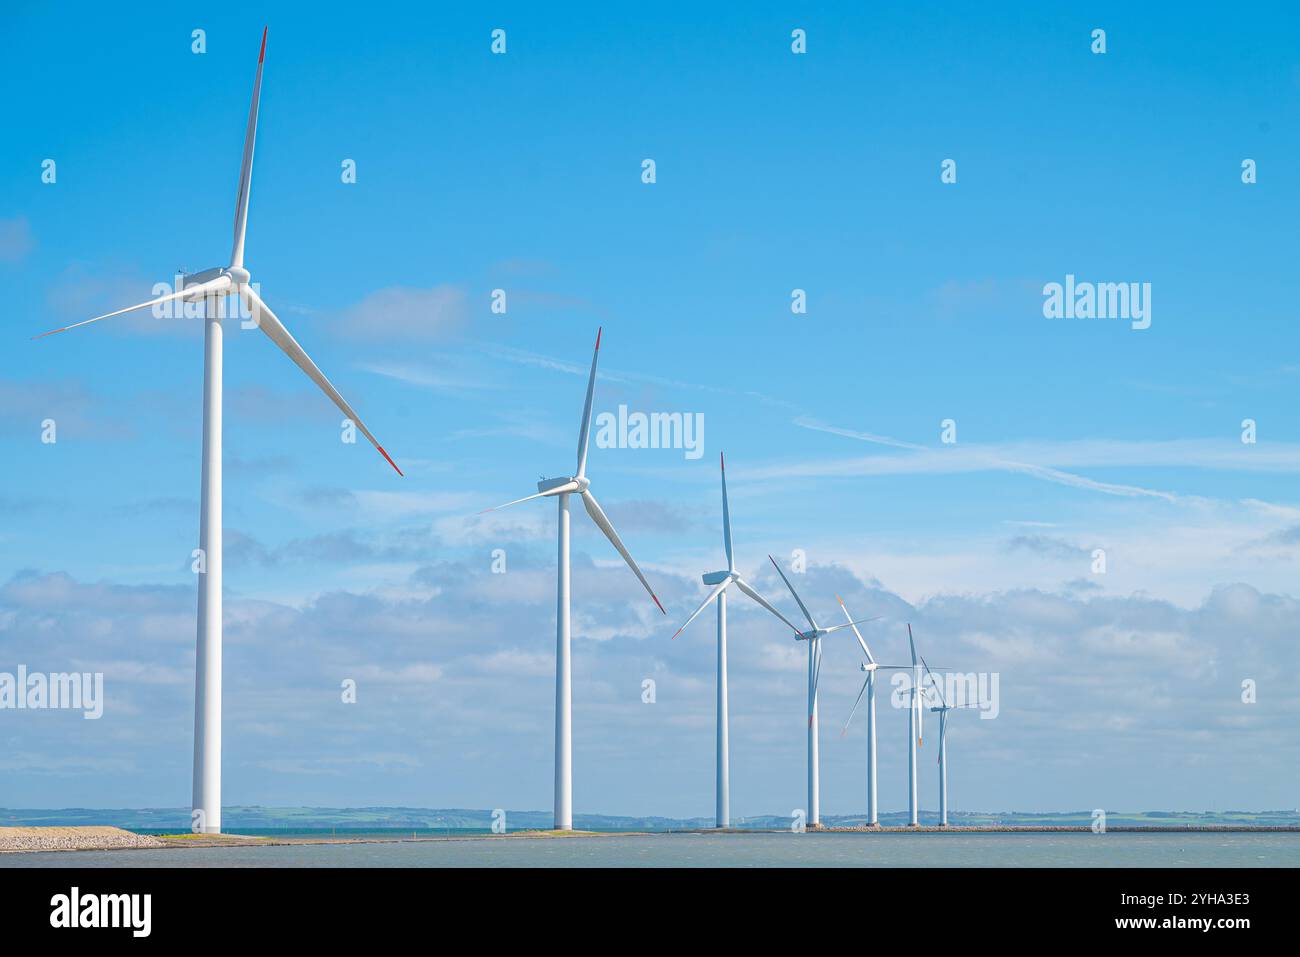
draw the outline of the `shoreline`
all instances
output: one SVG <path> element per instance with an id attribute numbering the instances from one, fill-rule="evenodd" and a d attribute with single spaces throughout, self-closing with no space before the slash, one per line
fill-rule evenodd
<path id="1" fill-rule="evenodd" d="M 790 829 L 691 829 L 652 831 L 582 831 L 524 830 L 503 834 L 482 833 L 390 836 L 367 833 L 353 837 L 328 835 L 270 836 L 230 834 L 212 835 L 149 835 L 111 826 L 45 826 L 36 827 L 0 827 L 0 855 L 76 851 L 121 850 L 160 850 L 189 847 L 229 847 L 420 843 L 490 840 L 569 839 L 612 837 L 651 837 L 663 835 L 790 834 Z M 809 833 L 840 835 L 960 834 L 1091 833 L 1089 825 L 1049 825 L 893 826 L 810 827 Z M 1218 825 L 1130 826 L 1108 827 L 1105 833 L 1152 834 L 1220 833 L 1300 833 L 1300 825 Z"/>

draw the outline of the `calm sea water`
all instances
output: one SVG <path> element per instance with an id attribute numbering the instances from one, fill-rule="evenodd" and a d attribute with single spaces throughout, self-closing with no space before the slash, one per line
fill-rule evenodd
<path id="1" fill-rule="evenodd" d="M 0 855 L 0 867 L 706 867 L 817 866 L 874 867 L 943 866 L 950 867 L 1035 866 L 1126 867 L 1300 867 L 1300 833 L 1236 834 L 1176 833 L 1152 834 L 1115 833 L 941 834 L 674 834 L 546 839 L 449 838 L 417 843 L 201 848 L 44 853 Z"/>

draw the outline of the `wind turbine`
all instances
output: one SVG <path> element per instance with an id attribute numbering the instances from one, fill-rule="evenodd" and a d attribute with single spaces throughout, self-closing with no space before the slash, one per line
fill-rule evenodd
<path id="1" fill-rule="evenodd" d="M 715 824 L 717 828 L 730 828 L 729 797 L 729 737 L 727 669 L 727 588 L 732 584 L 782 621 L 798 635 L 801 631 L 741 578 L 735 567 L 725 474 L 725 460 L 720 452 L 722 495 L 723 541 L 727 562 L 727 570 L 703 574 L 702 578 L 704 585 L 713 587 L 704 600 L 673 636 L 674 640 L 712 602 L 717 602 L 716 783 Z"/>
<path id="2" fill-rule="evenodd" d="M 572 760 L 570 634 L 570 570 L 569 547 L 570 531 L 569 496 L 579 494 L 591 519 L 610 541 L 662 612 L 666 613 L 648 582 L 589 489 L 590 481 L 586 476 L 588 443 L 601 334 L 598 330 L 580 428 L 577 453 L 577 470 L 574 476 L 540 480 L 537 493 L 483 511 L 488 512 L 538 498 L 555 497 L 558 503 L 557 619 L 554 830 L 572 830 Z"/>
<path id="3" fill-rule="evenodd" d="M 808 687 L 808 826 L 815 828 L 820 827 L 819 800 L 819 739 L 817 692 L 821 660 L 820 639 L 839 630 L 870 621 L 878 620 L 879 616 L 824 628 L 820 628 L 780 567 L 769 554 L 769 559 L 787 586 L 811 627 L 808 631 L 797 632 L 796 639 L 809 641 Z"/>
<path id="4" fill-rule="evenodd" d="M 974 704 L 949 705 L 944 696 L 938 680 L 925 661 L 924 656 L 919 657 L 930 677 L 940 699 L 940 705 L 929 709 L 939 715 L 940 728 L 938 764 L 939 768 L 939 804 L 940 826 L 948 826 L 947 800 L 946 713 L 955 708 L 974 707 Z"/>
<path id="5" fill-rule="evenodd" d="M 909 707 L 909 826 L 919 826 L 917 780 L 917 747 L 922 745 L 924 700 L 925 693 L 921 686 L 921 671 L 922 667 L 934 677 L 928 666 L 917 654 L 910 623 L 907 626 L 912 663 L 911 668 L 913 679 L 910 691 L 911 699 Z"/>
<path id="6" fill-rule="evenodd" d="M 861 665 L 861 670 L 866 673 L 866 678 L 841 732 L 846 733 L 853 716 L 865 695 L 867 699 L 867 742 L 868 826 L 878 826 L 875 686 L 875 677 L 878 670 L 901 670 L 909 666 L 878 665 L 870 650 L 848 611 L 842 599 L 837 595 L 837 599 L 845 615 L 846 621 L 852 623 L 851 627 L 866 659 Z"/>
<path id="7" fill-rule="evenodd" d="M 222 401 L 223 311 L 219 300 L 230 294 L 238 295 L 261 330 L 324 392 L 377 449 L 400 476 L 401 471 L 347 403 L 249 283 L 250 274 L 244 266 L 245 236 L 266 37 L 264 28 L 247 124 L 234 221 L 234 238 L 230 264 L 181 277 L 181 289 L 154 299 L 45 333 L 38 338 L 174 300 L 204 303 L 205 327 L 203 426 L 198 610 L 192 820 L 195 832 L 221 833 L 222 573 Z"/>

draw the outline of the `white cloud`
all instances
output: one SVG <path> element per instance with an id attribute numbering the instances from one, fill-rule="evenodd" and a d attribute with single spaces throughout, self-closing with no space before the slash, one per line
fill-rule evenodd
<path id="1" fill-rule="evenodd" d="M 29 221 L 24 216 L 11 219 L 0 219 L 0 263 L 15 264 L 24 260 L 34 245 Z"/>
<path id="2" fill-rule="evenodd" d="M 1112 485 L 1059 471 L 1074 468 L 1163 467 L 1286 474 L 1300 473 L 1300 443 L 1272 442 L 1266 447 L 1245 446 L 1237 438 L 1121 441 L 1117 440 L 1083 440 L 976 444 L 964 442 L 945 447 L 928 447 L 865 432 L 834 427 L 803 416 L 794 423 L 803 428 L 911 451 L 914 455 L 885 455 L 778 466 L 762 474 L 823 475 L 953 473 L 997 470 L 1020 471 L 1045 479 L 1123 495 L 1144 495 L 1174 500 L 1172 493 L 1121 485 Z"/>
<path id="3" fill-rule="evenodd" d="M 953 783 L 968 808 L 1089 807 L 1095 788 L 1120 792 L 1131 806 L 1247 806 L 1283 806 L 1286 784 L 1251 770 L 1300 760 L 1300 663 L 1292 633 L 1300 602 L 1241 583 L 1212 588 L 1184 606 L 1142 594 L 1017 587 L 946 591 L 911 601 L 841 565 L 813 564 L 798 585 L 817 616 L 831 616 L 839 593 L 858 616 L 884 615 L 863 629 L 879 661 L 894 662 L 906 654 L 904 622 L 911 622 L 926 658 L 961 671 L 997 671 L 1001 676 L 1001 714 L 995 721 L 955 721 Z M 240 803 L 391 804 L 498 807 L 547 806 L 553 721 L 554 571 L 550 548 L 515 548 L 507 575 L 492 575 L 487 561 L 424 563 L 403 587 L 335 590 L 290 604 L 226 597 L 226 787 Z M 129 806 L 187 801 L 192 717 L 193 589 L 99 585 L 60 575 L 26 574 L 0 587 L 0 645 L 8 660 L 47 670 L 103 660 L 108 701 L 102 722 L 26 721 L 22 732 L 27 753 L 77 754 L 93 746 L 97 764 L 65 763 L 54 786 L 47 775 L 11 776 L 11 803 L 37 805 L 119 802 Z M 659 616 L 630 575 L 596 540 L 574 550 L 575 759 L 585 808 L 615 812 L 707 813 L 711 781 L 714 649 L 712 616 L 707 614 L 673 643 L 667 638 L 700 597 L 696 576 L 652 571 L 670 616 Z M 733 766 L 743 770 L 745 804 L 757 813 L 778 810 L 799 795 L 803 775 L 805 651 L 767 611 L 740 597 L 730 603 Z M 856 645 L 831 637 L 821 678 L 825 813 L 856 811 L 861 779 L 861 726 L 836 734 L 861 683 Z M 880 713 L 882 776 L 901 785 L 903 723 L 886 703 Z M 789 615 L 796 612 L 774 571 L 756 565 L 749 580 Z M 138 629 L 142 614 L 175 621 L 176 638 L 142 646 Z M 1260 705 L 1241 704 L 1240 681 L 1248 676 L 1260 685 Z M 340 702 L 340 681 L 358 679 L 358 704 Z M 641 683 L 648 676 L 657 682 L 657 704 L 642 704 Z M 1223 772 L 1207 780 L 1197 762 L 1212 753 Z M 309 769 L 365 766 L 366 773 L 308 774 Z M 1027 785 L 1023 765 L 1041 769 Z"/>
<path id="4" fill-rule="evenodd" d="M 380 344 L 397 340 L 428 340 L 442 338 L 457 329 L 466 319 L 468 309 L 465 292 L 457 286 L 440 285 L 430 288 L 394 287 L 382 289 L 372 293 L 344 313 L 338 325 L 341 334 L 351 338 L 360 338 Z"/>

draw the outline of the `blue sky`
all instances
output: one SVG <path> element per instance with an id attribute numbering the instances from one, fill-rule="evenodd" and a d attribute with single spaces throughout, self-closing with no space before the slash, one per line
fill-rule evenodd
<path id="1" fill-rule="evenodd" d="M 722 562 L 716 460 L 726 450 L 740 567 L 768 597 L 794 612 L 764 556 L 806 552 L 805 597 L 828 617 L 839 591 L 857 613 L 886 615 L 868 636 L 882 658 L 903 654 L 905 620 L 947 665 L 1002 675 L 1000 717 L 953 728 L 954 808 L 1294 807 L 1300 744 L 1295 637 L 1300 427 L 1291 401 L 1300 378 L 1292 285 L 1300 58 L 1289 45 L 1296 14 L 1270 3 L 1239 19 L 1206 9 L 1052 9 L 1030 4 L 835 9 L 765 3 L 730 12 L 665 3 L 654 10 L 414 7 L 401 14 L 322 16 L 308 5 L 281 4 L 271 18 L 245 261 L 267 300 L 408 474 L 400 480 L 366 444 L 341 444 L 337 410 L 257 331 L 230 330 L 226 349 L 226 804 L 550 806 L 554 513 L 538 502 L 485 518 L 475 513 L 571 468 L 586 365 L 597 326 L 605 326 L 597 409 L 702 413 L 706 450 L 592 449 L 594 488 L 670 610 L 662 620 L 583 515 L 575 517 L 575 807 L 581 811 L 707 815 L 712 805 L 712 626 L 667 639 L 702 596 L 698 575 Z M 12 294 L 0 364 L 0 669 L 103 670 L 109 698 L 104 719 L 0 711 L 2 806 L 185 805 L 189 797 L 202 348 L 201 324 L 122 318 L 35 343 L 29 335 L 142 299 L 177 270 L 224 265 L 262 13 L 210 14 L 157 5 L 121 12 L 22 5 L 6 8 L 9 147 L 0 156 L 0 272 Z M 733 813 L 772 813 L 803 806 L 802 663 L 781 629 L 733 601 Z M 849 813 L 863 806 L 861 728 L 837 735 L 857 688 L 855 654 L 829 645 L 824 676 L 823 813 Z M 1065 278 L 1152 284 L 1152 323 L 1044 319 L 1042 286 Z M 882 713 L 882 809 L 903 807 L 903 713 Z M 337 702 L 342 678 L 359 681 L 357 705 Z M 495 27 L 508 30 L 505 56 L 488 51 Z M 491 314 L 492 289 L 507 290 L 508 314 Z M 790 53 L 793 28 L 807 30 L 808 53 Z M 807 290 L 807 314 L 790 313 L 792 289 Z M 656 678 L 658 703 L 641 704 L 643 678 Z M 58 422 L 58 443 L 40 443 L 43 419 Z M 1258 183 L 1240 182 L 1244 158 L 1257 161 Z M 1244 418 L 1257 421 L 1257 444 L 1240 442 Z M 1258 703 L 1240 702 L 1244 679 L 1258 682 Z M 191 53 L 193 29 L 207 30 L 207 53 Z M 641 183 L 642 159 L 656 160 L 657 183 Z M 1107 30 L 1107 53 L 1089 51 L 1096 27 Z M 946 418 L 957 421 L 957 444 L 939 442 Z M 507 574 L 490 573 L 495 548 L 508 554 Z M 946 158 L 957 160 L 957 183 L 939 182 Z M 356 160 L 357 183 L 340 183 L 343 160 Z M 1106 549 L 1107 573 L 1091 572 L 1093 549 Z M 44 159 L 57 161 L 57 183 L 40 182 Z"/>

